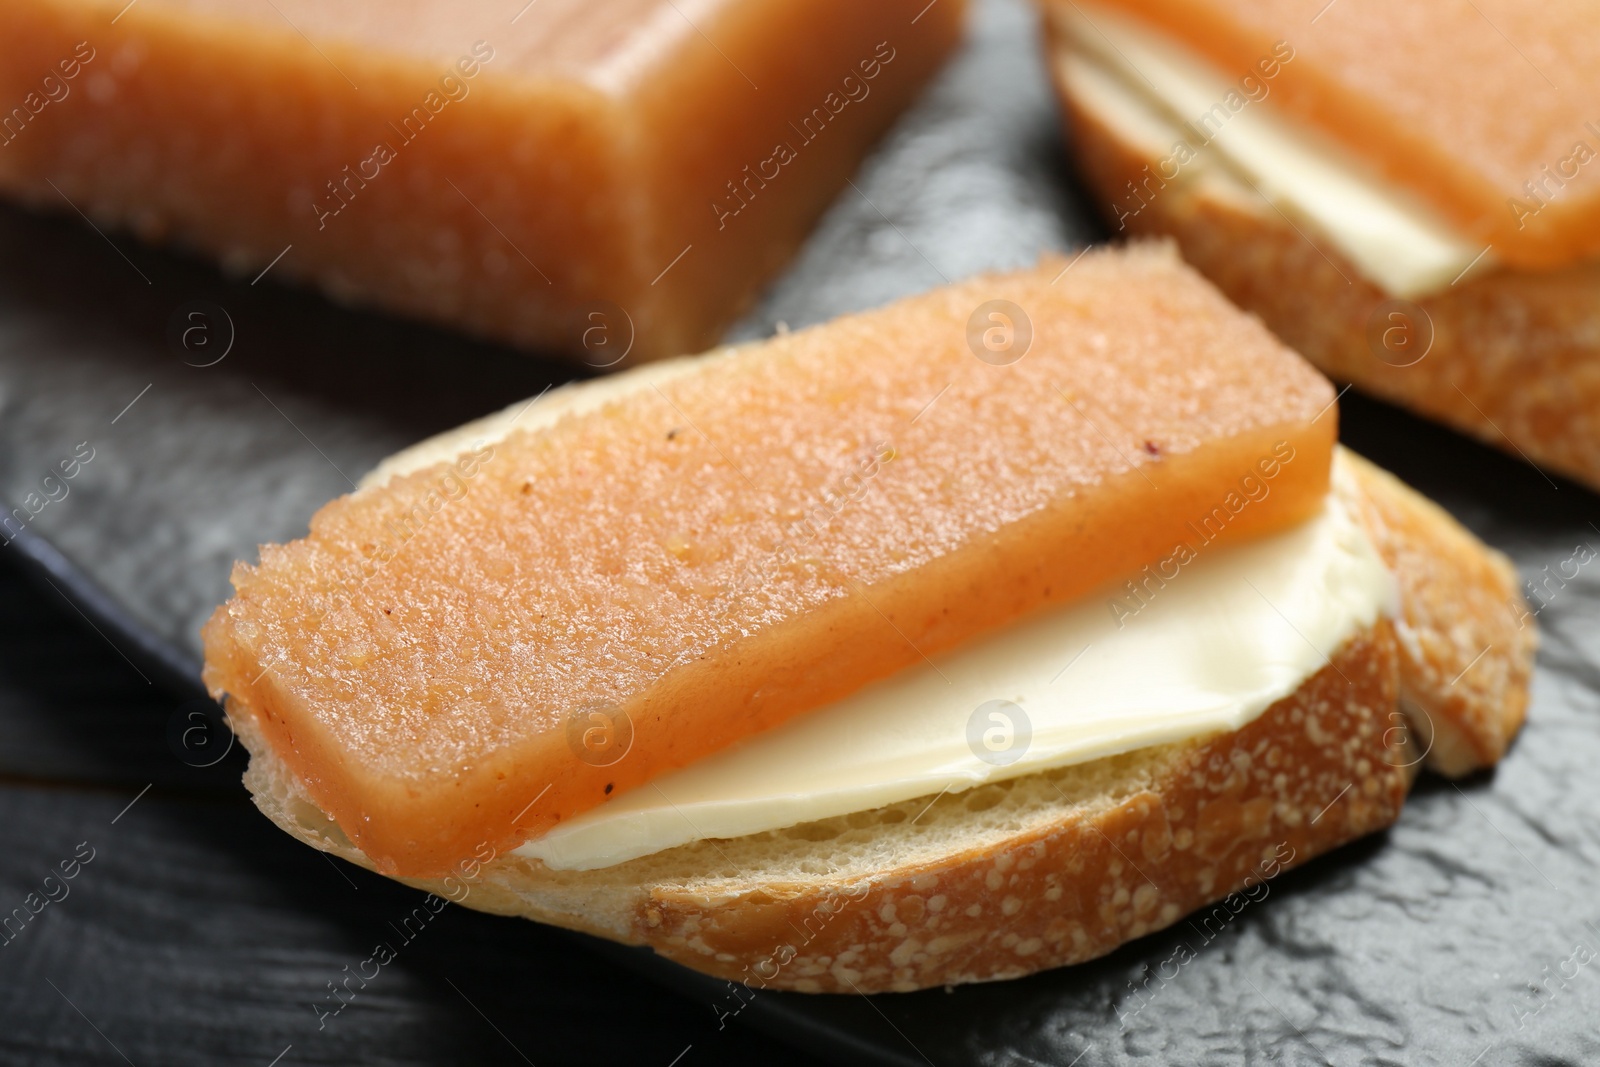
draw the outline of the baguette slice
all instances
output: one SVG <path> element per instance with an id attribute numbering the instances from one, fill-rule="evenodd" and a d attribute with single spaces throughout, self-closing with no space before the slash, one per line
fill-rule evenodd
<path id="1" fill-rule="evenodd" d="M 883 992 L 1006 978 L 1094 958 L 1242 888 L 1394 821 L 1420 764 L 1457 774 L 1496 760 L 1523 719 L 1535 631 L 1519 628 L 1513 606 L 1520 603 L 1514 569 L 1429 502 L 1367 462 L 1341 451 L 1337 488 L 1398 574 L 1402 615 L 1355 636 L 1298 690 L 1240 730 L 980 787 L 735 840 L 701 841 L 597 871 L 552 871 L 536 860 L 482 852 L 445 879 L 405 881 L 471 907 L 548 922 L 652 949 L 689 967 L 757 987 L 812 992 Z M 374 864 L 321 808 L 248 715 L 233 720 L 253 758 L 245 780 L 258 806 L 284 830 L 306 843 L 371 868 Z M 1459 695 L 1432 682 L 1440 676 L 1464 677 Z"/>
<path id="2" fill-rule="evenodd" d="M 977 279 L 711 359 L 535 430 L 526 427 L 333 502 L 314 517 L 306 540 L 263 548 L 259 566 L 234 569 L 235 596 L 206 625 L 207 684 L 256 730 L 381 870 L 407 876 L 439 875 L 481 846 L 504 850 L 622 791 L 1050 604 L 1069 601 L 1156 558 L 1198 524 L 1226 539 L 1264 534 L 1307 518 L 1324 501 L 1337 416 L 1328 382 L 1183 266 L 1169 247 L 1155 245 L 1048 262 L 1029 272 Z M 1239 483 L 1273 455 L 1281 459 L 1270 495 L 1245 507 Z"/>
<path id="3" fill-rule="evenodd" d="M 1327 374 L 1540 466 L 1600 489 L 1600 263 L 1592 260 L 1549 271 L 1497 268 L 1472 272 L 1440 291 L 1400 305 L 1302 219 L 1298 228 L 1218 157 L 1205 153 L 1124 222 L 1130 234 L 1176 238 L 1184 257 L 1240 306 L 1260 316 L 1269 328 Z M 1065 115 L 1069 142 L 1085 184 L 1113 219 L 1117 205 L 1171 154 L 1176 134 L 1151 134 L 1166 121 L 1153 111 L 1140 116 L 1094 90 L 1095 81 L 1075 74 L 1071 36 L 1047 18 L 1052 73 Z M 1391 324 L 1405 328 L 1425 353 L 1420 359 L 1400 358 L 1375 339 Z M 1251 107 L 1273 106 L 1277 95 Z"/>

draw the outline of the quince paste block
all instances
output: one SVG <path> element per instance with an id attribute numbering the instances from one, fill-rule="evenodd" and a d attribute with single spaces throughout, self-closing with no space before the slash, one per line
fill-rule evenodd
<path id="1" fill-rule="evenodd" d="M 50 210 L 74 214 L 213 256 L 235 271 L 315 284 L 331 295 L 608 366 L 706 348 L 788 258 L 866 152 L 960 38 L 963 0 L 515 0 L 364 2 L 353 0 L 9 0 L 0 5 L 0 192 Z"/>

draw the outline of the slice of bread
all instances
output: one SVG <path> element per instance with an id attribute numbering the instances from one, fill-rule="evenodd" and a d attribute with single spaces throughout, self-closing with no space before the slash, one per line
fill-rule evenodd
<path id="1" fill-rule="evenodd" d="M 981 787 L 732 840 L 705 840 L 595 871 L 553 871 L 536 860 L 481 851 L 447 879 L 406 881 L 471 907 L 553 923 L 654 950 L 689 967 L 754 986 L 812 992 L 882 992 L 1005 978 L 1093 958 L 1287 868 L 1393 822 L 1420 764 L 1455 775 L 1497 760 L 1524 717 L 1535 630 L 1519 626 L 1517 578 L 1508 561 L 1476 540 L 1442 511 L 1367 462 L 1342 452 L 1335 484 L 1400 579 L 1402 615 L 1355 636 L 1295 692 L 1240 731 L 1163 746 Z M 262 811 L 296 839 L 365 866 L 372 866 L 259 735 L 249 715 L 234 721 L 253 758 L 245 781 Z"/>
<path id="2" fill-rule="evenodd" d="M 1176 237 L 1184 256 L 1238 305 L 1259 315 L 1271 330 L 1331 376 L 1537 464 L 1600 489 L 1600 261 L 1544 272 L 1497 268 L 1471 272 L 1442 291 L 1397 303 L 1318 234 L 1310 220 L 1291 221 L 1292 208 L 1271 204 L 1215 153 L 1204 153 L 1123 220 L 1130 234 Z M 1176 140 L 1159 134 L 1163 120 L 1152 113 L 1154 124 L 1092 91 L 1090 81 L 1073 78 L 1071 37 L 1048 17 L 1054 0 L 1045 3 L 1052 75 L 1065 112 L 1069 144 L 1084 182 L 1114 220 L 1114 205 L 1146 181 Z M 1385 330 L 1401 328 L 1421 358 L 1385 346 Z"/>

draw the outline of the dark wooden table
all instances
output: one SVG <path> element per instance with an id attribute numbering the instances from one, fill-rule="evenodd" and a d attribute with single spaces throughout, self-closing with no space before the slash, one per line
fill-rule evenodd
<path id="1" fill-rule="evenodd" d="M 816 1062 L 736 1022 L 721 1030 L 711 1003 L 641 978 L 573 934 L 450 907 L 406 944 L 393 926 L 421 900 L 421 894 L 298 845 L 256 813 L 239 782 L 244 756 L 234 749 L 210 766 L 227 734 L 206 735 L 206 707 L 130 663 L 9 545 L 0 550 L 0 917 L 9 917 L 0 940 L 0 1064 L 75 1064 L 497 1064 L 808 1064 Z M 380 940 L 399 946 L 395 958 L 335 1016 L 327 987 L 366 960 Z"/>

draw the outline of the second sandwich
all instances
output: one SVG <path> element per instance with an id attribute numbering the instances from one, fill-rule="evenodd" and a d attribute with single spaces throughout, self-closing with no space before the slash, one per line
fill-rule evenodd
<path id="1" fill-rule="evenodd" d="M 1117 233 L 1175 236 L 1187 260 L 1325 372 L 1540 466 L 1600 488 L 1600 165 L 1600 127 L 1589 107 L 1600 95 L 1600 54 L 1592 4 L 1567 2 L 1501 6 L 1488 13 L 1463 0 L 1346 0 L 1312 7 L 1290 0 L 1044 0 L 1052 68 L 1084 179 Z"/>

